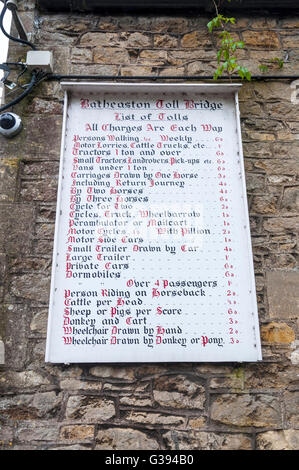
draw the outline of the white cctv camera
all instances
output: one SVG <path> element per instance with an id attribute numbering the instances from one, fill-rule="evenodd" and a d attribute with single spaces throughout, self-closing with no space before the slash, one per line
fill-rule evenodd
<path id="1" fill-rule="evenodd" d="M 17 115 L 13 113 L 8 112 L 0 115 L 0 134 L 8 138 L 14 137 L 16 135 L 22 130 L 22 123 L 21 118 Z"/>

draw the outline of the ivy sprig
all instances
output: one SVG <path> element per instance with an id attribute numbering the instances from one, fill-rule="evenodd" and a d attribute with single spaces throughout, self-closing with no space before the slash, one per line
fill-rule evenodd
<path id="1" fill-rule="evenodd" d="M 219 13 L 216 8 L 217 15 L 207 25 L 209 32 L 212 33 L 215 28 L 220 28 L 223 30 L 217 34 L 220 40 L 220 48 L 217 53 L 217 61 L 218 67 L 214 74 L 214 79 L 217 80 L 225 71 L 230 76 L 235 73 L 238 73 L 241 78 L 250 81 L 251 79 L 251 72 L 245 67 L 240 66 L 237 62 L 237 58 L 234 53 L 239 49 L 243 49 L 245 45 L 243 41 L 235 41 L 231 34 L 224 26 L 228 24 L 235 24 L 237 20 L 233 17 L 227 17 Z"/>

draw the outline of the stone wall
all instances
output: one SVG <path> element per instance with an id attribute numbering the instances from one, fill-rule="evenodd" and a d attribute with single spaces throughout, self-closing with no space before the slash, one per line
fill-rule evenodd
<path id="1" fill-rule="evenodd" d="M 298 261 L 297 237 L 299 226 L 299 187 L 298 182 L 299 128 L 298 105 L 290 79 L 254 81 L 245 83 L 240 94 L 242 126 L 251 227 L 263 352 L 263 362 L 255 364 L 230 363 L 101 365 L 46 365 L 44 359 L 62 119 L 63 97 L 58 81 L 45 81 L 13 110 L 22 116 L 25 129 L 12 140 L 0 139 L 0 334 L 5 351 L 5 363 L 0 366 L 0 447 L 4 449 L 174 449 L 234 450 L 275 449 L 294 450 L 299 448 L 298 393 L 299 350 L 296 335 L 298 331 Z M 216 65 L 216 40 L 207 33 L 206 23 L 211 18 L 199 16 L 155 16 L 72 14 L 41 14 L 35 9 L 34 0 L 19 2 L 24 25 L 33 33 L 33 40 L 38 49 L 54 51 L 55 73 L 76 74 L 176 76 L 212 74 Z M 269 74 L 298 74 L 299 52 L 299 18 L 268 16 L 241 17 L 233 28 L 235 36 L 245 40 L 248 47 L 240 52 L 240 63 L 259 74 L 258 63 L 269 65 Z M 27 48 L 11 42 L 9 61 L 24 60 Z M 278 70 L 274 57 L 286 59 L 283 69 Z"/>

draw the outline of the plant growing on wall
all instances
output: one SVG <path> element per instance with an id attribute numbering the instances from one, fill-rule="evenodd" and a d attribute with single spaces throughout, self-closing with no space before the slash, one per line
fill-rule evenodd
<path id="1" fill-rule="evenodd" d="M 227 17 L 219 13 L 219 8 L 223 0 L 221 0 L 216 4 L 215 0 L 212 0 L 215 7 L 216 15 L 207 25 L 209 32 L 212 33 L 216 29 L 221 29 L 218 33 L 218 37 L 220 41 L 220 48 L 217 53 L 217 61 L 218 67 L 213 75 L 215 80 L 222 76 L 225 71 L 229 77 L 236 72 L 243 79 L 251 80 L 251 73 L 247 68 L 239 65 L 237 61 L 236 50 L 244 48 L 244 41 L 235 41 L 233 37 L 227 28 L 227 25 L 236 23 L 236 19 L 233 17 Z M 229 2 L 232 0 L 226 0 Z"/>
<path id="2" fill-rule="evenodd" d="M 219 13 L 219 9 L 225 0 L 220 0 L 216 4 L 216 0 L 212 0 L 215 10 L 216 15 L 207 25 L 209 32 L 212 33 L 216 29 L 218 29 L 218 38 L 220 43 L 220 47 L 217 53 L 217 62 L 218 66 L 214 74 L 214 79 L 216 80 L 222 76 L 225 72 L 230 77 L 236 73 L 243 79 L 250 81 L 252 75 L 248 68 L 238 64 L 236 54 L 239 49 L 243 49 L 245 45 L 244 41 L 236 41 L 230 32 L 227 27 L 231 24 L 235 24 L 237 20 L 233 17 L 228 17 Z M 276 56 L 271 62 L 277 65 L 280 70 L 284 66 L 284 61 Z M 260 63 L 259 68 L 263 73 L 268 71 L 268 66 Z M 226 0 L 230 3 L 232 0 Z"/>

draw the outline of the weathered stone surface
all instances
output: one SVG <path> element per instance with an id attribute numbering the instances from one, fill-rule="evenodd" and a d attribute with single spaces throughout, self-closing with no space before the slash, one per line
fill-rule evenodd
<path id="1" fill-rule="evenodd" d="M 161 413 L 143 412 L 134 412 L 132 411 L 126 415 L 126 420 L 136 423 L 141 423 L 149 425 L 161 425 L 164 427 L 170 427 L 175 426 L 176 429 L 184 428 L 186 425 L 185 418 L 181 416 L 177 416 L 163 415 Z"/>
<path id="2" fill-rule="evenodd" d="M 151 36 L 148 35 L 143 33 L 137 32 L 133 32 L 135 33 L 122 33 L 120 36 L 121 40 L 126 42 L 125 43 L 125 47 L 129 47 L 141 49 L 142 48 L 150 47 L 152 42 L 151 40 Z"/>
<path id="3" fill-rule="evenodd" d="M 0 218 L 1 222 L 0 227 L 0 251 L 10 255 L 15 254 L 19 254 L 29 252 L 32 246 L 32 242 L 34 233 L 34 221 L 35 211 L 33 206 L 24 204 L 2 204 L 0 207 Z M 14 223 L 18 220 L 17 227 Z"/>
<path id="4" fill-rule="evenodd" d="M 167 52 L 162 50 L 154 49 L 153 50 L 147 49 L 148 50 L 143 50 L 140 52 L 138 62 L 144 64 L 153 64 L 157 66 L 160 65 L 165 65 L 167 62 Z"/>
<path id="5" fill-rule="evenodd" d="M 153 390 L 154 399 L 162 406 L 177 408 L 194 408 L 203 409 L 205 398 L 204 388 L 200 385 L 180 375 L 175 377 L 169 376 L 163 376 L 155 380 Z"/>
<path id="6" fill-rule="evenodd" d="M 94 426 L 92 425 L 68 425 L 66 426 L 62 426 L 60 430 L 60 435 L 61 439 L 71 441 L 89 441 L 93 439 L 94 437 Z"/>
<path id="7" fill-rule="evenodd" d="M 0 365 L 6 364 L 5 363 L 5 347 L 4 343 L 1 338 L 0 336 Z"/>
<path id="8" fill-rule="evenodd" d="M 282 217 L 278 218 L 274 217 L 273 218 L 265 219 L 264 224 L 264 229 L 269 232 L 274 233 L 279 233 L 294 232 L 298 233 L 299 225 L 299 217 L 295 216 L 297 217 Z"/>
<path id="9" fill-rule="evenodd" d="M 2 397 L 0 407 L 2 416 L 14 420 L 35 420 L 52 416 L 54 414 L 54 410 L 61 404 L 62 399 L 61 394 L 57 396 L 55 392 L 45 392 L 43 393 L 37 393 L 33 395 L 19 395 Z"/>
<path id="10" fill-rule="evenodd" d="M 287 159 L 289 160 L 259 160 L 255 162 L 254 166 L 258 169 L 265 171 L 267 174 L 271 174 L 275 175 L 276 174 L 281 175 L 285 174 L 286 175 L 294 175 L 299 172 L 298 171 L 297 165 L 295 160 L 291 160 Z"/>
<path id="11" fill-rule="evenodd" d="M 252 449 L 250 437 L 245 434 L 236 434 L 208 432 L 197 432 L 169 431 L 163 435 L 164 442 L 165 440 L 166 449 L 175 450 L 250 450 Z"/>
<path id="12" fill-rule="evenodd" d="M 277 426 L 281 426 L 282 422 L 282 417 L 279 399 L 270 395 L 252 395 L 246 394 L 242 395 L 232 394 L 226 394 L 216 397 L 212 404 L 211 411 L 211 416 L 212 420 L 228 425 L 247 427 L 252 426 L 256 427 Z"/>
<path id="13" fill-rule="evenodd" d="M 298 213 L 299 211 L 299 187 L 295 187 L 291 188 L 285 188 L 285 189 L 282 201 L 281 206 L 282 209 L 291 213 Z"/>
<path id="14" fill-rule="evenodd" d="M 194 48 L 212 46 L 211 39 L 211 38 L 208 33 L 209 32 L 203 33 L 196 31 L 183 35 L 181 42 L 181 46 L 184 48 Z"/>
<path id="15" fill-rule="evenodd" d="M 272 195 L 266 195 L 262 196 L 258 196 L 254 197 L 252 202 L 251 211 L 252 213 L 267 214 L 274 214 L 278 211 L 277 210 L 278 197 L 276 197 Z"/>
<path id="16" fill-rule="evenodd" d="M 0 202 L 12 202 L 14 201 L 17 189 L 17 182 L 19 166 L 19 158 L 1 158 L 0 161 Z"/>
<path id="17" fill-rule="evenodd" d="M 90 374 L 96 377 L 107 378 L 119 379 L 123 379 L 126 381 L 131 380 L 129 381 L 134 380 L 134 369 L 132 368 L 125 368 L 117 366 L 104 366 L 106 365 L 100 366 L 101 365 L 93 367 L 89 370 Z"/>
<path id="18" fill-rule="evenodd" d="M 29 112 L 35 114 L 35 113 L 40 114 L 62 114 L 63 110 L 63 108 L 62 104 L 53 100 L 48 100 L 42 99 L 38 97 L 34 97 L 28 109 Z"/>
<path id="19" fill-rule="evenodd" d="M 262 325 L 261 330 L 261 337 L 263 341 L 274 344 L 279 343 L 283 343 L 287 344 L 292 343 L 295 339 L 295 334 L 292 328 L 285 323 L 271 322 L 266 325 Z"/>
<path id="20" fill-rule="evenodd" d="M 50 287 L 50 277 L 42 274 L 23 274 L 25 275 L 14 276 L 10 283 L 9 290 L 10 294 L 14 296 L 18 299 L 25 299 L 37 302 L 48 303 Z"/>
<path id="21" fill-rule="evenodd" d="M 92 381 L 87 381 L 80 379 L 79 380 L 74 378 L 66 378 L 66 379 L 60 381 L 60 388 L 64 390 L 76 390 L 101 391 L 102 387 L 102 383 L 94 380 Z"/>
<path id="22" fill-rule="evenodd" d="M 299 273 L 295 271 L 291 272 L 277 271 L 275 272 L 268 272 L 266 275 L 268 301 L 269 303 L 269 314 L 271 318 L 281 319 L 294 318 L 299 318 L 299 297 L 298 293 L 299 277 Z"/>
<path id="23" fill-rule="evenodd" d="M 55 202 L 57 197 L 57 184 L 58 184 L 56 179 L 50 179 L 46 181 L 42 180 L 38 181 L 39 180 L 31 181 L 23 181 L 21 187 L 21 195 L 24 201 L 28 201 L 29 202 L 34 201 L 51 202 Z"/>
<path id="24" fill-rule="evenodd" d="M 115 409 L 114 402 L 110 400 L 107 400 L 101 397 L 96 397 L 79 395 L 69 397 L 66 409 L 66 418 L 71 419 L 76 419 L 82 421 L 96 422 L 101 421 L 106 421 L 115 416 Z"/>
<path id="25" fill-rule="evenodd" d="M 42 387 L 45 386 L 50 385 L 50 381 L 48 379 L 37 372 L 29 370 L 28 371 L 24 370 L 26 371 L 18 372 L 11 371 L 4 373 L 0 373 L 0 389 L 3 389 L 5 387 L 6 390 L 16 390 L 20 389 L 22 391 L 24 390 L 28 391 L 36 389 L 42 390 Z"/>
<path id="26" fill-rule="evenodd" d="M 154 67 L 148 66 L 137 65 L 133 67 L 129 66 L 125 66 L 121 67 L 120 71 L 120 75 L 123 76 L 153 76 L 153 77 L 157 76 L 157 72 L 158 71 L 154 70 Z"/>
<path id="27" fill-rule="evenodd" d="M 16 304 L 18 305 L 10 304 L 5 304 L 0 307 L 0 329 L 5 346 L 6 363 L 10 368 L 17 367 L 15 368 L 24 367 L 26 362 L 28 345 L 27 340 L 28 335 L 29 313 L 27 306 Z"/>
<path id="28" fill-rule="evenodd" d="M 248 173 L 247 175 L 246 173 L 246 182 L 247 190 L 250 191 L 256 191 L 264 189 L 265 185 L 265 178 L 263 175 L 259 175 L 252 173 L 253 174 Z"/>
<path id="29" fill-rule="evenodd" d="M 282 364 L 267 364 L 267 368 L 263 363 L 251 366 L 241 366 L 229 371 L 224 375 L 211 378 L 210 387 L 214 390 L 229 390 L 232 392 L 239 393 L 243 391 L 253 390 L 258 391 L 279 389 L 284 391 L 286 387 L 291 386 L 296 382 L 296 368 L 289 369 Z"/>
<path id="30" fill-rule="evenodd" d="M 145 407 L 152 406 L 152 400 L 149 398 L 137 397 L 134 395 L 130 396 L 120 397 L 120 403 L 121 405 L 138 406 Z"/>
<path id="31" fill-rule="evenodd" d="M 154 47 L 169 48 L 177 48 L 178 42 L 178 41 L 177 37 L 169 35 L 170 34 L 156 34 L 154 38 Z"/>
<path id="32" fill-rule="evenodd" d="M 92 50 L 83 48 L 72 48 L 71 61 L 75 63 L 92 63 Z"/>
<path id="33" fill-rule="evenodd" d="M 299 430 L 282 430 L 280 431 L 268 431 L 264 433 L 257 434 L 257 449 L 260 450 L 287 450 L 285 451 L 298 450 L 299 448 Z"/>
<path id="34" fill-rule="evenodd" d="M 86 64 L 81 64 L 73 63 L 71 66 L 71 73 L 73 74 L 80 75 L 97 75 L 110 76 L 114 76 L 118 75 L 119 67 L 119 65 L 96 64 L 94 62 L 92 65 Z"/>
<path id="35" fill-rule="evenodd" d="M 280 49 L 280 44 L 279 39 L 276 32 L 269 30 L 265 30 L 261 31 L 244 31 L 242 34 L 247 47 L 254 48 Z"/>
<path id="36" fill-rule="evenodd" d="M 126 427 L 127 428 L 120 428 L 116 427 L 99 431 L 96 437 L 97 443 L 96 450 L 155 450 L 160 448 L 156 440 L 148 437 L 146 434 L 137 430 Z"/>
<path id="37" fill-rule="evenodd" d="M 21 442 L 48 441 L 54 441 L 58 440 L 59 436 L 59 427 L 58 423 L 50 420 L 45 421 L 37 421 L 39 422 L 31 421 L 27 421 L 21 422 L 16 431 L 16 438 Z"/>
<path id="38" fill-rule="evenodd" d="M 119 34 L 117 33 L 113 33 L 93 32 L 88 32 L 85 34 L 83 34 L 80 40 L 80 45 L 86 47 L 103 46 L 119 46 L 121 41 L 120 42 Z M 86 49 L 82 49 L 82 51 L 86 51 Z"/>
<path id="39" fill-rule="evenodd" d="M 7 152 L 15 158 L 29 159 L 36 158 L 40 159 L 42 155 L 47 155 L 48 159 L 54 158 L 58 160 L 60 153 L 61 132 L 62 118 L 63 117 L 55 115 L 33 115 L 23 120 L 24 127 L 21 133 L 14 137 L 14 139 L 9 142 L 9 148 L 1 144 L 0 147 L 0 155 L 7 157 Z"/>
<path id="40" fill-rule="evenodd" d="M 299 423 L 299 416 L 298 412 L 299 406 L 299 392 L 297 391 L 289 391 L 284 394 L 284 399 L 286 414 L 286 418 L 288 425 L 294 429 L 298 429 Z M 297 389 L 296 385 L 295 386 Z"/>
<path id="41" fill-rule="evenodd" d="M 282 36 L 282 43 L 284 48 L 298 48 L 299 40 L 299 35 L 297 34 L 293 34 L 291 35 L 288 33 L 287 32 L 285 36 L 283 31 L 281 34 Z"/>
<path id="42" fill-rule="evenodd" d="M 93 57 L 94 62 L 98 64 L 130 64 L 130 57 L 128 51 L 120 48 L 96 46 L 94 50 Z"/>
<path id="43" fill-rule="evenodd" d="M 187 18 L 176 17 L 178 18 L 173 17 L 161 16 L 157 16 L 151 19 L 151 30 L 155 32 L 172 33 L 182 33 L 187 32 L 189 27 Z"/>

